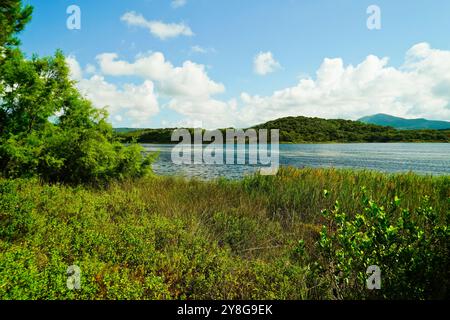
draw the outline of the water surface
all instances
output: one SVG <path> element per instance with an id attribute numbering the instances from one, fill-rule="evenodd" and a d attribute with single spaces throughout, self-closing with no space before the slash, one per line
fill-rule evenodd
<path id="1" fill-rule="evenodd" d="M 385 172 L 406 172 L 411 171 L 421 174 L 444 175 L 450 175 L 450 143 L 353 143 L 351 144 L 283 144 L 279 146 L 279 153 L 280 165 L 298 167 L 326 167 L 367 169 Z M 162 175 L 179 175 L 187 177 L 195 177 L 203 179 L 210 179 L 219 177 L 240 178 L 247 174 L 255 172 L 261 166 L 249 165 L 197 165 L 174 165 L 171 160 L 171 152 L 174 145 L 162 145 L 144 144 L 146 151 L 159 151 L 160 155 L 158 160 L 153 166 L 155 173 Z"/>

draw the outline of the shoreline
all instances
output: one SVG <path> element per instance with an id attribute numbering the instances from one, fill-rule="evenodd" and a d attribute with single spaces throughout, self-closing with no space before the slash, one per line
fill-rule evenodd
<path id="1" fill-rule="evenodd" d="M 450 141 L 401 141 L 399 142 L 280 142 L 279 145 L 299 145 L 322 144 L 328 144 L 332 145 L 337 144 L 428 144 L 426 143 L 433 144 L 449 144 Z M 178 145 L 180 142 L 163 143 L 159 142 L 136 142 L 137 144 L 144 145 L 148 144 L 149 145 Z M 125 144 L 130 144 L 130 142 L 125 142 Z M 203 143 L 204 145 L 208 145 L 208 143 Z M 270 145 L 270 143 L 267 144 Z"/>

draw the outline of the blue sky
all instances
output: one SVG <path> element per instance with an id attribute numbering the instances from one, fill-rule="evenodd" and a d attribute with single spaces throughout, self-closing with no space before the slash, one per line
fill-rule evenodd
<path id="1" fill-rule="evenodd" d="M 70 58 L 71 65 L 81 70 L 73 77 L 80 82 L 80 89 L 97 105 L 111 105 L 111 120 L 115 126 L 157 127 L 196 124 L 212 127 L 232 125 L 243 126 L 287 115 L 302 115 L 353 119 L 368 113 L 389 111 L 400 116 L 450 120 L 449 66 L 446 62 L 450 49 L 450 2 L 446 0 L 420 1 L 332 0 L 187 0 L 176 8 L 170 0 L 28 0 L 35 8 L 33 20 L 21 36 L 24 50 L 29 54 L 49 55 L 59 48 Z M 366 10 L 373 3 L 381 9 L 381 30 L 369 30 L 366 25 L 368 17 Z M 68 30 L 66 8 L 76 4 L 81 10 L 81 30 Z M 180 26 L 190 31 L 164 38 L 148 28 L 155 22 L 161 23 L 165 29 Z M 157 71 L 140 72 L 158 60 L 161 64 Z M 259 53 L 265 72 L 258 72 L 254 61 Z M 116 55 L 102 60 L 99 56 L 106 53 Z M 410 88 L 417 82 L 422 83 L 420 88 Z M 410 63 L 404 59 L 409 51 Z"/>

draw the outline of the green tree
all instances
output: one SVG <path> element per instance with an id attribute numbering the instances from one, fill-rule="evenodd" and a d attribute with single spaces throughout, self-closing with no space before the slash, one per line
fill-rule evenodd
<path id="1" fill-rule="evenodd" d="M 143 157 L 141 147 L 136 145 L 124 146 L 116 140 L 112 127 L 108 124 L 106 111 L 94 108 L 91 103 L 78 92 L 73 81 L 69 77 L 69 70 L 64 56 L 60 50 L 52 57 L 39 57 L 35 55 L 28 60 L 18 47 L 18 41 L 15 37 L 29 19 L 32 9 L 21 5 L 21 1 L 8 1 L 1 8 L 0 20 L 2 25 L 1 37 L 4 49 L 0 66 L 0 173 L 7 177 L 38 176 L 47 181 L 55 181 L 73 183 L 91 183 L 100 184 L 111 180 L 139 177 L 149 173 L 152 160 L 151 156 Z"/>
<path id="2" fill-rule="evenodd" d="M 21 0 L 2 0 L 2 3 L 0 7 L 0 47 L 19 45 L 19 40 L 14 36 L 23 30 L 26 24 L 30 21 L 32 12 L 33 11 L 31 6 L 22 6 Z"/>

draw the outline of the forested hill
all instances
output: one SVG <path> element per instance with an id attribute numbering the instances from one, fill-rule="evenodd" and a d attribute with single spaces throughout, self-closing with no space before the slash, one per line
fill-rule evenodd
<path id="1" fill-rule="evenodd" d="M 450 130 L 399 130 L 389 127 L 367 124 L 357 121 L 335 119 L 331 120 L 318 118 L 311 118 L 299 116 L 282 118 L 252 127 L 254 129 L 280 129 L 280 142 L 285 143 L 295 143 L 356 142 L 450 142 Z M 118 133 L 119 136 L 123 138 L 123 141 L 128 142 L 134 139 L 141 143 L 171 143 L 171 134 L 173 129 L 140 129 L 135 131 Z"/>
<path id="2" fill-rule="evenodd" d="M 416 119 L 407 119 L 393 116 L 385 114 L 375 114 L 377 115 L 367 116 L 358 120 L 365 123 L 393 127 L 397 129 L 412 130 L 428 129 L 441 130 L 450 130 L 450 122 L 446 121 L 427 120 L 422 118 Z"/>
<path id="3" fill-rule="evenodd" d="M 298 143 L 305 142 L 403 142 L 426 141 L 435 141 L 450 142 L 450 130 L 445 131 L 431 130 L 411 130 L 409 131 L 399 130 L 389 127 L 367 124 L 357 121 L 334 119 L 331 120 L 318 118 L 309 118 L 300 116 L 298 117 L 290 117 L 277 119 L 254 127 L 256 129 L 280 129 L 280 140 L 284 142 Z"/>

